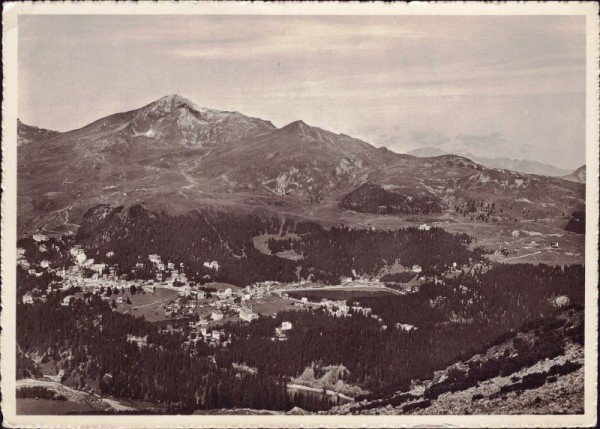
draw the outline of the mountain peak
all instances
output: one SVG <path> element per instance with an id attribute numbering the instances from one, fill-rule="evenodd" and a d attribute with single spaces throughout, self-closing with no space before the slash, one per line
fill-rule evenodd
<path id="1" fill-rule="evenodd" d="M 183 96 L 176 94 L 171 94 L 160 98 L 151 104 L 153 107 L 163 111 L 172 111 L 178 109 L 182 107 L 186 107 L 195 110 L 205 110 L 196 105 L 191 101 Z"/>
<path id="2" fill-rule="evenodd" d="M 282 128 L 282 130 L 291 131 L 301 134 L 305 134 L 309 133 L 312 129 L 312 127 L 305 123 L 305 122 L 301 120 L 297 120 L 295 121 L 290 123 Z"/>

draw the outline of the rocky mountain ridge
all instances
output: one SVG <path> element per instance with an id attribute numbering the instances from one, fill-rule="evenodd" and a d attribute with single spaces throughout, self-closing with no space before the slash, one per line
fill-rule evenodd
<path id="1" fill-rule="evenodd" d="M 474 198 L 535 211 L 537 217 L 551 217 L 581 209 L 584 203 L 584 189 L 582 185 L 558 179 L 484 167 L 467 158 L 453 155 L 425 158 L 398 154 L 343 134 L 336 134 L 298 120 L 278 129 L 268 121 L 249 117 L 236 112 L 223 112 L 201 107 L 178 95 L 164 97 L 139 109 L 108 116 L 79 129 L 54 135 L 42 145 L 24 144 L 18 149 L 18 218 L 20 231 L 27 234 L 42 228 L 50 233 L 77 229 L 84 213 L 98 204 L 121 205 L 148 204 L 150 208 L 176 213 L 208 208 L 227 211 L 284 213 L 293 216 L 305 216 L 337 222 L 351 212 L 393 215 L 425 215 L 428 210 L 416 209 L 423 202 L 433 201 L 439 216 L 446 217 L 458 206 Z M 375 207 L 370 204 L 343 204 L 358 188 L 383 189 Z"/>

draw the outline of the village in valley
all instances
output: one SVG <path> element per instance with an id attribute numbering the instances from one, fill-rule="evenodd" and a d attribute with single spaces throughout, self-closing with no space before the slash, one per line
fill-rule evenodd
<path id="1" fill-rule="evenodd" d="M 71 266 L 54 267 L 48 260 L 29 261 L 25 249 L 18 248 L 18 265 L 31 276 L 40 276 L 46 273 L 52 273 L 60 279 L 49 284 L 45 290 L 35 288 L 22 296 L 22 304 L 32 304 L 36 301 L 46 301 L 48 295 L 60 291 L 63 295 L 61 306 L 71 306 L 76 299 L 89 300 L 95 294 L 108 303 L 114 311 L 130 314 L 156 323 L 159 332 L 182 332 L 186 334 L 188 347 L 202 341 L 213 347 L 227 347 L 231 342 L 223 327 L 227 322 L 248 323 L 262 317 L 275 317 L 278 312 L 289 310 L 308 311 L 321 311 L 332 317 L 349 318 L 356 314 L 374 319 L 379 322 L 381 331 L 391 328 L 407 331 L 419 329 L 411 324 L 397 323 L 392 327 L 387 326 L 382 318 L 358 302 L 340 298 L 309 299 L 303 292 L 327 291 L 333 292 L 342 297 L 353 293 L 404 294 L 418 292 L 420 284 L 426 280 L 422 266 L 416 265 L 408 268 L 400 267 L 400 272 L 408 275 L 409 280 L 399 284 L 384 283 L 378 278 L 360 276 L 353 270 L 354 276 L 341 279 L 340 284 L 333 286 L 306 280 L 288 283 L 273 281 L 263 281 L 240 287 L 224 283 L 213 282 L 210 275 L 206 275 L 202 284 L 187 279 L 183 264 L 176 261 L 166 261 L 158 254 L 147 255 L 147 261 L 152 267 L 154 279 L 128 279 L 127 274 L 117 275 L 118 264 L 98 263 L 88 257 L 81 245 L 74 244 L 68 249 Z M 290 321 L 285 321 L 273 332 L 272 341 L 286 341 L 288 332 L 294 328 Z M 447 276 L 452 277 L 464 271 L 487 269 L 480 263 L 458 267 L 455 263 L 448 267 Z M 35 233 L 32 238 L 41 254 L 48 251 L 48 236 Z M 127 340 L 142 347 L 148 345 L 147 338 L 129 335 Z M 204 267 L 217 272 L 222 268 L 217 260 L 203 262 Z M 443 279 L 436 276 L 430 280 L 443 285 Z M 418 229 L 426 231 L 430 229 L 429 225 L 423 224 Z M 139 262 L 135 267 L 141 269 L 146 262 Z M 115 257 L 114 252 L 109 251 L 106 258 Z"/>

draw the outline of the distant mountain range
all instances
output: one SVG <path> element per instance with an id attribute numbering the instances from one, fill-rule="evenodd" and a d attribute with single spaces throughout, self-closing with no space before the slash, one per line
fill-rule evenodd
<path id="1" fill-rule="evenodd" d="M 556 177 L 567 176 L 571 171 L 567 169 L 563 169 L 555 166 L 525 159 L 519 160 L 502 157 L 503 158 L 490 158 L 478 156 L 467 152 L 458 152 L 454 154 L 466 157 L 478 163 L 486 166 L 492 168 L 504 169 L 526 173 Z M 424 147 L 407 152 L 408 155 L 419 157 L 431 157 L 451 154 L 453 153 L 434 147 Z"/>
<path id="2" fill-rule="evenodd" d="M 207 209 L 234 212 L 281 214 L 337 222 L 351 212 L 413 216 L 450 213 L 471 200 L 482 200 L 519 211 L 526 207 L 533 217 L 580 210 L 585 202 L 583 185 L 556 178 L 537 176 L 506 170 L 490 169 L 464 157 L 451 155 L 423 158 L 395 153 L 343 134 L 337 134 L 296 121 L 280 128 L 263 119 L 249 117 L 237 112 L 225 112 L 201 107 L 178 95 L 169 95 L 138 109 L 105 117 L 79 129 L 62 133 L 27 126 L 19 122 L 18 161 L 18 219 L 20 232 L 31 232 L 43 228 L 57 232 L 76 229 L 87 210 L 100 204 L 123 205 L 146 204 L 149 209 L 178 213 Z"/>

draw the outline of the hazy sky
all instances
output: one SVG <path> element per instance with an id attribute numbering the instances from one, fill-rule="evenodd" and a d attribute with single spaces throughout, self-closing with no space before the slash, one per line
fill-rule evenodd
<path id="1" fill-rule="evenodd" d="M 401 152 L 424 146 L 467 151 L 478 155 L 533 159 L 571 169 L 585 162 L 585 17 L 549 16 L 509 17 L 345 16 L 95 16 L 22 16 L 19 28 L 19 116 L 25 123 L 61 131 L 77 128 L 109 114 L 138 108 L 167 94 L 178 93 L 205 107 L 238 111 L 272 121 L 278 127 L 301 118 L 309 124 L 359 137 L 373 144 Z"/>

